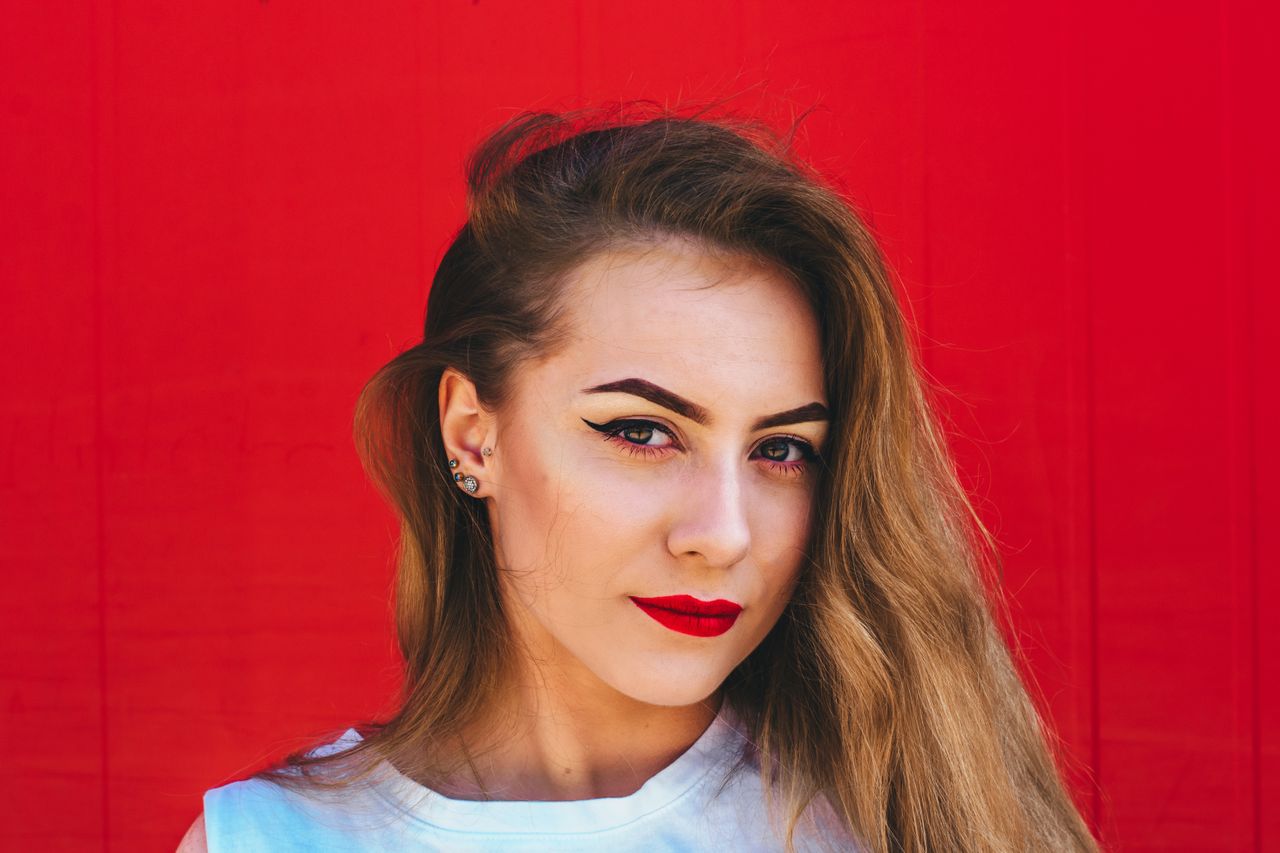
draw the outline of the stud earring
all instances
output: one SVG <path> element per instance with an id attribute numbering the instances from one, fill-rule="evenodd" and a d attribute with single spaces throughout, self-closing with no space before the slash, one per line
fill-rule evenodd
<path id="1" fill-rule="evenodd" d="M 478 482 L 474 476 L 470 475 L 465 475 L 460 472 L 455 470 L 452 475 L 453 480 L 460 483 L 467 492 L 472 494 L 476 492 L 478 488 Z M 456 458 L 450 458 L 448 461 L 449 468 L 456 469 L 459 463 Z"/>
<path id="2" fill-rule="evenodd" d="M 482 450 L 482 455 L 487 457 L 492 455 L 492 449 L 485 446 Z"/>

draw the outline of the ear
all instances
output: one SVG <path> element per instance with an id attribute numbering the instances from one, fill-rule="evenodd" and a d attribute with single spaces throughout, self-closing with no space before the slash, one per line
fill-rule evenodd
<path id="1" fill-rule="evenodd" d="M 449 459 L 459 460 L 456 468 L 448 469 L 449 473 L 475 477 L 479 484 L 477 491 L 469 494 L 474 497 L 492 496 L 492 485 L 487 475 L 491 473 L 490 458 L 483 455 L 483 448 L 494 448 L 495 417 L 480 404 L 474 382 L 453 368 L 445 368 L 438 388 L 441 434 L 448 458 L 439 462 L 446 467 Z"/>

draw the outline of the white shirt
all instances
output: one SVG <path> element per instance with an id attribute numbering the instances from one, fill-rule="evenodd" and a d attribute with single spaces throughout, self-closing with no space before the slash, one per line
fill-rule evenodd
<path id="1" fill-rule="evenodd" d="M 208 790 L 203 797 L 209 853 L 260 851 L 442 850 L 447 851 L 646 851 L 782 851 L 781 837 L 768 822 L 757 764 L 749 762 L 730 775 L 730 771 L 748 742 L 727 706 L 687 751 L 628 796 L 570 801 L 478 801 L 449 799 L 405 777 L 384 760 L 370 784 L 344 790 L 336 799 L 317 800 L 256 778 Z M 858 850 L 845 833 L 833 830 L 830 808 L 820 801 L 796 828 L 796 850 Z M 360 739 L 353 728 L 318 752 L 338 750 Z M 814 820 L 828 827 L 821 835 Z"/>

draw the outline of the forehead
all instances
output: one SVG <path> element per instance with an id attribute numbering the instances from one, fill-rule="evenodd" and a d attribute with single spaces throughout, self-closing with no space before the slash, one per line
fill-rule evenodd
<path id="1" fill-rule="evenodd" d="M 798 286 L 774 268 L 744 256 L 714 253 L 683 242 L 674 241 L 600 252 L 578 268 L 564 285 L 570 332 L 566 345 L 545 365 L 559 380 L 574 383 L 574 392 L 593 382 L 640 376 L 713 408 L 718 400 L 774 411 L 786 403 L 824 400 L 820 341 L 816 317 Z"/>

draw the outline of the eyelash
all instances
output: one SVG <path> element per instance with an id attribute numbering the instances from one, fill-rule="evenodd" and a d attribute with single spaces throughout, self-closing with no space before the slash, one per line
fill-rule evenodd
<path id="1" fill-rule="evenodd" d="M 664 454 L 667 449 L 678 449 L 679 445 L 673 432 L 657 422 L 641 419 L 622 419 L 603 424 L 596 424 L 584 419 L 588 426 L 600 433 L 606 442 L 619 444 L 632 456 L 656 457 Z M 819 461 L 819 456 L 810 443 L 796 436 L 781 435 L 768 438 L 756 447 L 780 443 L 792 445 L 799 449 L 803 457 L 802 461 L 784 463 L 766 459 L 769 468 L 785 476 L 799 477 L 805 473 L 809 464 Z M 674 443 L 670 446 L 661 448 L 642 445 L 625 438 L 621 434 L 634 429 L 651 430 L 666 434 Z"/>

